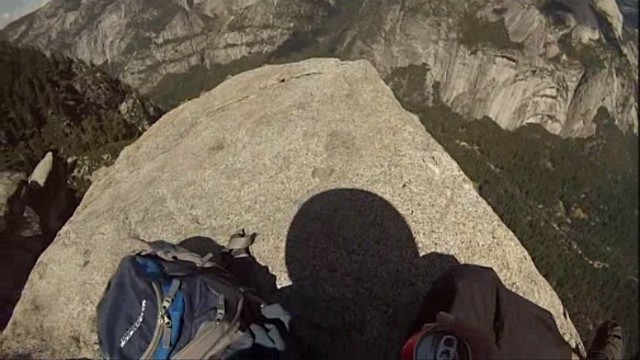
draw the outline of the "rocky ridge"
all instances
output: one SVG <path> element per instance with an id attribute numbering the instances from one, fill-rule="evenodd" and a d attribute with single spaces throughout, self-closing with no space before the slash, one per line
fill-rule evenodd
<path id="1" fill-rule="evenodd" d="M 344 62 L 334 59 L 314 59 L 281 66 L 267 66 L 233 77 L 214 90 L 169 112 L 122 152 L 114 165 L 100 172 L 75 213 L 39 259 L 8 326 L 0 338 L 0 348 L 4 354 L 29 354 L 36 357 L 96 357 L 95 308 L 106 282 L 123 255 L 144 245 L 130 237 L 176 241 L 195 236 L 226 237 L 242 226 L 260 234 L 253 250 L 255 257 L 275 274 L 285 304 L 307 304 L 305 315 L 329 332 L 355 328 L 356 335 L 340 339 L 361 350 L 385 359 L 398 353 L 402 335 L 387 329 L 407 327 L 428 284 L 453 261 L 491 266 L 510 289 L 551 312 L 563 336 L 574 346 L 581 342 L 557 295 L 535 267 L 526 250 L 481 197 L 455 162 L 433 138 L 426 133 L 416 117 L 404 110 L 370 64 L 366 61 Z M 304 281 L 316 267 L 331 277 L 334 271 L 343 285 L 325 284 L 334 301 L 315 305 Z M 318 254 L 309 238 L 322 240 L 322 256 L 304 256 L 306 250 Z M 353 302 L 363 290 L 372 303 Z M 328 348 L 328 356 L 339 356 L 340 344 Z M 330 222 L 313 225 L 318 216 Z M 313 233 L 331 227 L 325 235 Z M 357 320 L 369 319 L 366 327 Z M 352 310 L 362 318 L 348 316 Z"/>
<path id="2" fill-rule="evenodd" d="M 103 72 L 80 61 L 70 59 L 56 53 L 48 56 L 34 48 L 21 48 L 0 40 L 0 66 L 3 76 L 3 81 L 0 87 L 0 110 L 3 114 L 3 120 L 0 124 L 0 171 L 12 170 L 29 173 L 48 151 L 53 150 L 77 166 L 71 181 L 75 188 L 83 192 L 88 186 L 90 173 L 101 166 L 110 164 L 124 144 L 132 141 L 148 128 L 164 111 L 132 89 Z"/>
<path id="3" fill-rule="evenodd" d="M 65 1 L 56 0 L 41 9 L 9 25 L 2 32 L 7 38 L 18 43 L 34 45 L 46 50 L 57 50 L 101 66 L 136 88 L 172 105 L 212 88 L 228 76 L 264 63 L 297 60 L 311 56 L 337 56 L 344 59 L 368 59 L 384 77 L 399 68 L 423 64 L 430 70 L 425 82 L 429 91 L 437 86 L 438 95 L 457 112 L 472 118 L 490 117 L 505 129 L 514 129 L 529 123 L 539 123 L 552 133 L 567 136 L 586 136 L 594 133 L 593 117 L 600 106 L 606 107 L 620 127 L 637 133 L 637 31 L 625 28 L 615 1 L 541 0 L 514 1 L 486 0 L 464 1 L 443 0 L 435 2 L 419 0 L 374 2 L 364 1 L 277 1 L 273 2 L 208 0 Z"/>

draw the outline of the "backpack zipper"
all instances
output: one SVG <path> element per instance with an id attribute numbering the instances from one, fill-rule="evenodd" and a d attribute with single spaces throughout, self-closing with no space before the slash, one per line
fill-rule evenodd
<path id="1" fill-rule="evenodd" d="M 219 293 L 218 299 L 216 313 L 215 322 L 218 323 L 222 321 L 226 313 L 225 300 L 225 299 L 224 295 L 220 294 Z"/>
<path id="2" fill-rule="evenodd" d="M 172 328 L 171 319 L 165 314 L 164 314 L 160 321 L 162 322 L 162 327 L 161 344 L 163 348 L 169 348 L 171 344 L 171 338 Z"/>
<path id="3" fill-rule="evenodd" d="M 216 353 L 212 353 L 212 349 L 221 350 L 220 342 L 230 342 L 231 340 L 230 335 L 241 327 L 239 320 L 244 304 L 244 296 L 240 296 L 236 313 L 229 323 L 221 324 L 224 313 L 218 322 L 218 319 L 221 313 L 217 313 L 216 320 L 201 330 L 196 338 L 191 341 L 190 343 L 177 353 L 170 358 L 174 359 L 180 359 L 202 357 L 210 358 Z M 213 344 L 204 344 L 203 341 L 215 338 L 214 334 L 220 330 L 219 328 L 224 325 L 226 325 L 226 327 L 222 329 L 222 333 L 218 336 L 217 341 Z"/>
<path id="4" fill-rule="evenodd" d="M 168 310 L 171 305 L 180 286 L 180 280 L 176 279 L 173 279 L 169 290 L 164 298 L 162 298 L 162 291 L 160 285 L 156 282 L 152 282 L 152 286 L 156 295 L 156 300 L 158 308 L 158 318 L 152 339 L 148 348 L 142 356 L 142 359 L 150 359 L 157 349 L 159 344 L 164 348 L 169 348 L 171 344 L 172 326 L 172 321 L 168 314 Z"/>
<path id="5" fill-rule="evenodd" d="M 160 339 L 162 327 L 161 329 L 161 322 L 157 320 L 153 336 L 151 341 L 149 345 L 146 350 L 141 357 L 143 359 L 150 359 L 151 356 L 156 349 L 157 348 L 157 344 Z M 152 286 L 154 291 L 156 295 L 156 303 L 159 313 L 159 318 L 162 313 L 162 293 L 159 284 L 156 282 L 152 282 Z"/>
<path id="6" fill-rule="evenodd" d="M 162 333 L 161 344 L 163 348 L 169 348 L 171 344 L 172 326 L 172 320 L 169 316 L 168 312 L 170 307 L 174 300 L 176 294 L 179 288 L 181 283 L 179 279 L 173 279 L 169 289 L 166 295 L 162 301 L 161 311 L 160 316 L 160 320 L 162 324 Z"/>

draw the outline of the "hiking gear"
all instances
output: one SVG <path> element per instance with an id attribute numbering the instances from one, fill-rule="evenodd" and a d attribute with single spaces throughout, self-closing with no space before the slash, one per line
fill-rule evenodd
<path id="1" fill-rule="evenodd" d="M 201 256 L 178 246 L 162 241 L 149 243 L 151 249 L 123 258 L 117 270 L 110 280 L 97 309 L 99 343 L 105 358 L 124 359 L 226 359 L 232 356 L 237 360 L 258 352 L 261 357 L 280 358 L 287 349 L 289 315 L 277 304 L 267 305 L 252 289 L 241 286 L 236 278 L 227 268 L 226 263 L 235 260 L 234 252 L 241 257 L 248 256 L 248 247 L 254 242 L 255 234 L 247 235 L 242 230 L 231 237 L 230 244 L 221 254 Z"/>
<path id="2" fill-rule="evenodd" d="M 235 258 L 247 257 L 250 256 L 249 251 L 249 247 L 254 243 L 256 235 L 255 233 L 248 235 L 245 233 L 244 229 L 242 229 L 230 237 L 229 241 L 225 250 Z"/>
<path id="3" fill-rule="evenodd" d="M 558 329 L 554 318 L 548 311 L 507 289 L 495 272 L 490 268 L 473 265 L 464 264 L 453 266 L 433 282 L 419 309 L 419 314 L 412 328 L 412 334 L 418 331 L 426 324 L 437 323 L 440 330 L 457 335 L 468 343 L 474 358 L 531 359 L 570 359 L 573 349 L 565 340 Z M 577 350 L 581 355 L 585 353 L 579 342 Z M 444 312 L 450 316 L 443 316 Z"/>
<path id="4" fill-rule="evenodd" d="M 433 327 L 426 327 L 426 328 L 410 337 L 403 347 L 402 352 L 402 360 L 472 360 L 471 350 L 468 344 L 462 339 L 453 334 L 440 331 L 433 331 Z"/>
<path id="5" fill-rule="evenodd" d="M 596 333 L 590 347 L 587 355 L 587 359 L 592 360 L 605 360 L 622 359 L 624 356 L 624 345 L 623 332 L 621 326 L 616 322 L 612 320 L 608 320 L 603 323 L 597 328 Z"/>

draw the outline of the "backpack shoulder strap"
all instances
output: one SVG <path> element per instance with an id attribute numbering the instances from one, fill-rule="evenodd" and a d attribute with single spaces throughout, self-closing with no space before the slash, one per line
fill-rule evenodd
<path id="1" fill-rule="evenodd" d="M 221 267 L 220 262 L 214 254 L 210 253 L 204 256 L 194 253 L 178 245 L 172 244 L 165 241 L 157 241 L 149 242 L 142 240 L 149 248 L 139 253 L 141 255 L 155 255 L 167 261 L 180 260 L 193 263 L 197 266 L 202 268 Z M 255 241 L 256 233 L 247 234 L 243 228 L 232 235 L 223 251 L 231 255 L 236 258 L 249 256 L 249 248 Z"/>
<path id="2" fill-rule="evenodd" d="M 249 248 L 255 241 L 257 234 L 255 233 L 247 234 L 244 229 L 241 229 L 231 236 L 229 240 L 225 249 L 225 252 L 231 254 L 234 258 L 247 257 L 249 256 Z"/>
<path id="3" fill-rule="evenodd" d="M 215 257 L 214 254 L 210 253 L 205 256 L 202 256 L 196 253 L 190 251 L 180 246 L 169 243 L 165 241 L 154 241 L 148 243 L 149 249 L 138 253 L 141 255 L 153 255 L 167 261 L 172 261 L 179 260 L 189 262 L 194 264 L 200 268 L 223 268 Z"/>
<path id="4" fill-rule="evenodd" d="M 237 339 L 241 325 L 240 318 L 243 310 L 245 299 L 241 296 L 237 305 L 236 313 L 231 321 L 223 321 L 210 323 L 208 328 L 198 331 L 196 338 L 172 358 L 176 360 L 187 359 L 205 359 L 218 358 L 227 347 Z"/>

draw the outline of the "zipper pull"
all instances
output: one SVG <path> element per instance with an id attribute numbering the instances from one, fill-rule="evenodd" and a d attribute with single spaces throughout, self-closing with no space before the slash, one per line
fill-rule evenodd
<path id="1" fill-rule="evenodd" d="M 172 321 L 168 313 L 169 309 L 173 302 L 175 296 L 180 287 L 181 283 L 180 279 L 173 279 L 170 287 L 166 295 L 162 301 L 160 312 L 160 321 L 162 324 L 162 329 L 161 346 L 164 348 L 170 348 L 171 344 L 172 326 Z"/>
<path id="2" fill-rule="evenodd" d="M 222 321 L 226 312 L 225 305 L 225 299 L 224 297 L 221 293 L 218 297 L 218 301 L 217 305 L 215 321 L 218 323 Z"/>
<path id="3" fill-rule="evenodd" d="M 170 348 L 171 343 L 172 325 L 171 320 L 164 312 L 161 318 L 162 326 L 163 327 L 162 334 L 161 343 L 163 348 Z"/>
<path id="4" fill-rule="evenodd" d="M 166 313 L 168 310 L 172 303 L 174 299 L 176 294 L 180 288 L 181 282 L 179 279 L 173 279 L 169 288 L 162 302 L 162 307 Z"/>
<path id="5" fill-rule="evenodd" d="M 171 305 L 173 299 L 169 298 L 170 297 L 165 297 L 162 302 L 161 306 L 163 313 L 167 314 L 166 313 Z"/>

